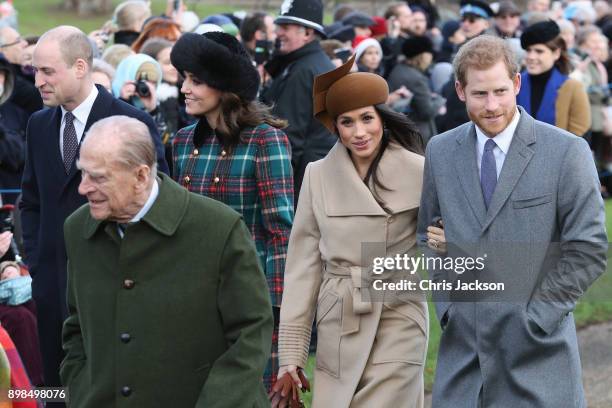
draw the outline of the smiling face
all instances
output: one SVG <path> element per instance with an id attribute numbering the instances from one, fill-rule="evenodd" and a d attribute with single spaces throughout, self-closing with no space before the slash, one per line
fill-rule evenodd
<path id="1" fill-rule="evenodd" d="M 97 220 L 107 220 L 127 223 L 139 212 L 143 204 L 141 197 L 143 186 L 142 174 L 145 174 L 151 170 L 143 164 L 144 168 L 129 169 L 119 164 L 115 159 L 117 152 L 117 143 L 116 138 L 101 138 L 82 145 L 77 166 L 81 171 L 82 177 L 78 190 L 79 194 L 86 196 L 89 203 L 91 217 Z"/>
<path id="2" fill-rule="evenodd" d="M 45 106 L 54 106 L 63 105 L 66 109 L 71 110 L 78 105 L 77 101 L 82 80 L 85 74 L 80 64 L 75 63 L 72 67 L 67 65 L 61 53 L 59 43 L 54 40 L 44 40 L 36 45 L 33 56 L 33 66 L 35 69 L 35 85 L 39 90 L 42 99 Z"/>
<path id="3" fill-rule="evenodd" d="M 348 149 L 354 162 L 362 163 L 368 166 L 376 156 L 380 148 L 383 131 L 383 124 L 380 116 L 373 106 L 368 106 L 340 114 L 335 121 L 341 143 Z"/>
<path id="4" fill-rule="evenodd" d="M 468 68 L 466 74 L 466 83 L 463 87 L 458 80 L 455 84 L 457 93 L 460 99 L 465 102 L 468 115 L 473 122 L 489 137 L 493 137 L 500 133 L 510 124 L 516 111 L 516 97 L 520 89 L 520 74 L 516 74 L 515 78 L 510 78 L 507 67 L 502 60 L 489 68 L 481 70 L 473 68 Z"/>
<path id="5" fill-rule="evenodd" d="M 201 81 L 190 72 L 185 72 L 185 79 L 182 86 L 181 91 L 185 96 L 186 112 L 192 116 L 201 117 L 210 114 L 220 109 L 220 103 L 221 91 L 208 86 L 208 85 Z"/>
<path id="6" fill-rule="evenodd" d="M 495 17 L 495 24 L 500 31 L 506 35 L 513 35 L 520 25 L 520 16 L 512 14 L 506 14 L 500 15 Z"/>
<path id="7" fill-rule="evenodd" d="M 535 44 L 528 47 L 526 51 L 525 62 L 527 71 L 531 75 L 538 75 L 549 71 L 560 57 L 561 51 L 558 49 L 553 51 L 550 48 L 543 44 Z"/>
<path id="8" fill-rule="evenodd" d="M 305 27 L 294 24 L 277 24 L 276 30 L 277 40 L 279 43 L 279 50 L 281 54 L 286 54 L 301 48 L 310 41 L 312 34 L 312 29 L 309 30 Z"/>

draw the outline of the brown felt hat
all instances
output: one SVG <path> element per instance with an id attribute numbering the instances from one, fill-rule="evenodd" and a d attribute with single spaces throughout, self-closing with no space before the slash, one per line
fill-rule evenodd
<path id="1" fill-rule="evenodd" d="M 385 103 L 389 94 L 388 86 L 385 80 L 377 74 L 361 72 L 350 72 L 355 60 L 354 54 L 346 63 L 331 71 L 316 77 L 313 88 L 313 111 L 315 118 L 322 122 L 333 134 L 335 131 L 334 120 L 340 114 L 363 107 Z"/>

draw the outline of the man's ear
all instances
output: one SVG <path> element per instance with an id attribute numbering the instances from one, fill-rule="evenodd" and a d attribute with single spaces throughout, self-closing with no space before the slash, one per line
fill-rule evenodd
<path id="1" fill-rule="evenodd" d="M 77 78 L 83 78 L 85 75 L 90 69 L 89 65 L 84 59 L 78 58 L 74 64 L 75 69 L 76 67 Z"/>
<path id="2" fill-rule="evenodd" d="M 465 91 L 463 87 L 459 81 L 457 79 L 455 82 L 455 87 L 457 94 L 459 98 L 462 102 L 465 102 L 466 98 L 465 97 Z"/>
<path id="3" fill-rule="evenodd" d="M 254 34 L 254 39 L 257 41 L 265 40 L 266 38 L 266 33 L 261 30 L 256 30 Z"/>
<path id="4" fill-rule="evenodd" d="M 150 178 L 152 177 L 151 172 L 151 168 L 148 166 L 144 164 L 141 165 L 136 168 L 136 173 L 135 175 L 138 182 L 138 187 L 143 189 L 147 187 L 149 183 Z"/>
<path id="5" fill-rule="evenodd" d="M 518 95 L 519 92 L 521 87 L 521 77 L 520 73 L 517 73 L 515 76 L 514 80 L 513 78 L 513 83 L 515 95 Z"/>

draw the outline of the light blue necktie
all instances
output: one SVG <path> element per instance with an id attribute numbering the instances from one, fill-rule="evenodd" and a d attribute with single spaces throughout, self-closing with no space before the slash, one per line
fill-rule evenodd
<path id="1" fill-rule="evenodd" d="M 485 145 L 481 161 L 481 173 L 480 178 L 483 195 L 486 208 L 488 209 L 491 199 L 497 183 L 497 174 L 495 157 L 493 151 L 496 144 L 492 139 L 488 139 L 485 144 Z"/>

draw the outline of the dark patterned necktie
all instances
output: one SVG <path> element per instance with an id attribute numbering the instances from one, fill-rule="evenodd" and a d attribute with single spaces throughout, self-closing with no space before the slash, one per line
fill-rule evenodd
<path id="1" fill-rule="evenodd" d="M 65 117 L 65 125 L 63 135 L 63 159 L 65 170 L 67 174 L 70 172 L 71 167 L 76 155 L 78 148 L 78 143 L 77 136 L 73 121 L 74 121 L 74 115 L 70 112 L 66 112 Z"/>
<path id="2" fill-rule="evenodd" d="M 492 139 L 488 139 L 485 144 L 485 145 L 481 161 L 481 186 L 486 208 L 488 209 L 497 181 L 497 177 L 496 164 L 493 150 L 496 144 Z"/>

